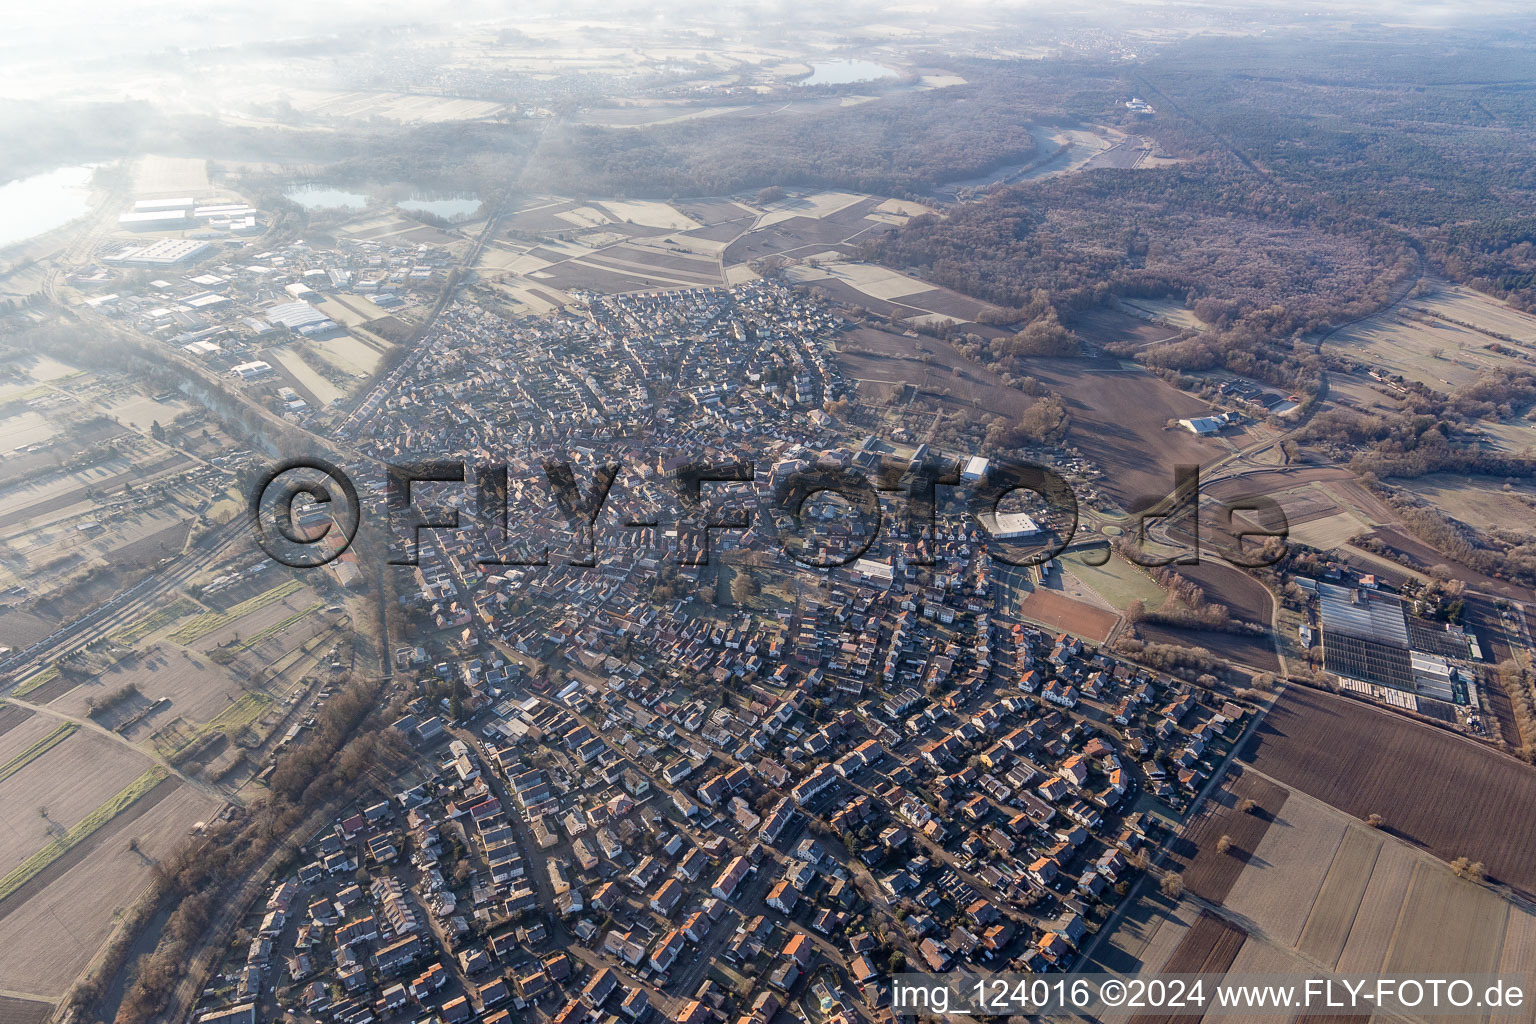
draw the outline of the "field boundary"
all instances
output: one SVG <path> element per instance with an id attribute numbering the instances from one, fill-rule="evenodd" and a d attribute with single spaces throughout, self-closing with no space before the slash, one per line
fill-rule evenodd
<path id="1" fill-rule="evenodd" d="M 19 698 L 24 697 L 46 685 L 58 677 L 60 670 L 56 662 L 43 669 L 13 690 L 11 696 Z"/>
<path id="2" fill-rule="evenodd" d="M 254 635 L 239 641 L 222 649 L 234 652 L 244 651 L 277 635 L 301 620 L 324 608 L 326 602 L 316 602 L 308 607 L 286 617 Z"/>
<path id="3" fill-rule="evenodd" d="M 79 727 L 77 723 L 69 722 L 61 725 L 4 764 L 0 766 L 0 782 L 4 782 L 11 777 L 71 736 Z"/>
<path id="4" fill-rule="evenodd" d="M 9 873 L 0 879 L 0 903 L 5 900 L 60 858 L 89 838 L 94 833 L 166 779 L 170 773 L 157 765 L 149 769 L 71 828 L 62 836 L 55 838 Z"/>
<path id="5" fill-rule="evenodd" d="M 162 627 L 197 611 L 198 605 L 189 598 L 182 597 L 167 606 L 142 617 L 110 639 L 112 643 L 124 646 L 130 646 Z"/>
<path id="6" fill-rule="evenodd" d="M 223 611 L 210 611 L 198 615 L 170 634 L 168 638 L 173 642 L 186 645 L 244 616 L 285 598 L 303 588 L 303 584 L 296 580 L 289 580 Z"/>

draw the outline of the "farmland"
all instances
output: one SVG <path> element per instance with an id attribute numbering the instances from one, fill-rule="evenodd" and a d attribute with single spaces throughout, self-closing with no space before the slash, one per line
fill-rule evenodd
<path id="1" fill-rule="evenodd" d="M 285 90 L 282 95 L 297 109 L 316 116 L 344 120 L 379 118 L 407 124 L 423 124 L 493 117 L 504 109 L 505 105 L 497 102 L 449 97 L 391 92 L 347 91 L 315 89 Z"/>
<path id="2" fill-rule="evenodd" d="M 535 201 L 502 219 L 508 233 L 485 248 L 478 266 L 484 279 L 518 309 L 541 313 L 568 302 L 571 289 L 590 289 L 617 292 L 708 286 L 749 280 L 757 275 L 748 263 L 768 257 L 817 258 L 791 267 L 791 277 L 820 286 L 841 298 L 900 316 L 969 319 L 986 305 L 849 258 L 853 244 L 874 231 L 890 230 L 924 209 L 920 205 L 847 192 L 812 192 L 754 206 L 742 201 L 697 200 L 668 203 L 630 200 L 575 201 L 551 197 Z M 914 296 L 910 305 L 894 300 Z"/>
<path id="3" fill-rule="evenodd" d="M 1174 852 L 1179 861 L 1187 865 L 1184 870 L 1185 884 L 1190 891 L 1215 903 L 1223 900 L 1273 823 L 1280 815 L 1288 795 L 1285 789 L 1255 775 L 1243 773 L 1217 794 L 1217 798 L 1179 840 Z M 1217 850 L 1219 839 L 1225 835 L 1231 839 L 1231 848 L 1225 852 Z M 1239 801 L 1253 799 L 1257 806 L 1251 811 L 1239 810 Z"/>
<path id="4" fill-rule="evenodd" d="M 1223 974 L 1228 970 L 1244 945 L 1247 935 L 1241 928 L 1209 912 L 1203 912 L 1184 936 L 1164 965 L 1163 972 L 1171 973 Z M 1151 1012 L 1138 1014 L 1130 1018 L 1132 1024 L 1168 1024 L 1181 1019 L 1182 1014 L 1163 1014 Z"/>
<path id="5" fill-rule="evenodd" d="M 1225 453 L 1224 441 L 1197 437 L 1182 429 L 1166 429 L 1169 420 L 1206 414 L 1208 406 L 1138 367 L 1112 359 L 1041 359 L 1030 359 L 1027 370 L 1049 393 L 1061 396 L 1073 424 L 1067 440 L 1103 471 L 1094 485 L 1124 507 L 1147 507 L 1171 491 L 1175 465 L 1205 463 Z M 838 358 L 845 372 L 860 381 L 859 398 L 891 419 L 901 411 L 901 388 L 915 388 L 914 407 L 900 422 L 932 424 L 936 409 L 973 420 L 983 411 L 1016 419 L 1036 400 L 1006 383 L 995 369 L 972 361 L 946 341 L 925 337 L 913 338 L 882 328 L 862 325 L 840 338 Z"/>
<path id="6" fill-rule="evenodd" d="M 1031 359 L 1028 370 L 1051 391 L 1064 397 L 1074 425 L 1069 439 L 1104 471 L 1099 486 L 1125 508 L 1162 497 L 1173 490 L 1173 466 L 1207 462 L 1225 452 L 1220 441 L 1196 437 L 1182 429 L 1165 429 L 1168 420 L 1204 415 L 1209 407 L 1141 369 L 1109 359 Z"/>
<path id="7" fill-rule="evenodd" d="M 1235 619 L 1268 626 L 1273 608 L 1273 600 L 1264 586 L 1252 577 L 1238 569 L 1205 559 L 1200 564 L 1175 567 L 1178 574 L 1196 584 L 1204 591 L 1206 600 L 1223 605 Z"/>
<path id="8" fill-rule="evenodd" d="M 0 876 L 0 902 L 17 893 L 61 859 L 90 839 L 100 829 L 159 786 L 166 778 L 165 770 L 155 766 L 145 772 L 69 828 L 56 831 L 48 842 L 4 876 Z"/>
<path id="9" fill-rule="evenodd" d="M 104 674 L 81 682 L 49 702 L 50 707 L 65 713 L 83 716 L 113 694 L 132 686 L 139 696 L 131 703 L 145 707 L 163 698 L 171 702 L 143 719 L 141 729 L 160 724 L 167 716 L 179 715 L 196 722 L 208 722 L 241 694 L 241 688 L 225 671 L 199 654 L 159 645 L 151 645 L 142 652 L 132 655 Z M 137 730 L 124 730 L 132 738 L 138 738 Z"/>
<path id="10" fill-rule="evenodd" d="M 0 903 L 0 973 L 9 988 L 46 997 L 60 996 L 74 977 L 117 926 L 117 916 L 149 881 L 155 861 L 170 855 L 185 840 L 189 826 L 214 810 L 212 798 L 172 780 L 158 783 L 29 880 L 21 889 Z"/>
<path id="11" fill-rule="evenodd" d="M 46 356 L 10 356 L 0 369 L 11 396 L 0 410 L 0 423 L 18 446 L 7 453 L 0 475 L 8 497 L 0 517 L 0 543 L 8 553 L 0 572 L 0 589 L 23 586 L 29 596 L 25 610 L 15 607 L 0 616 L 0 643 L 14 645 L 36 640 L 42 622 L 109 599 L 135 572 L 180 552 L 212 492 L 223 490 L 223 475 L 205 462 L 198 445 L 228 451 L 221 432 L 201 410 L 116 372 L 87 371 Z"/>
<path id="12" fill-rule="evenodd" d="M 1142 622 L 1137 624 L 1136 630 L 1139 637 L 1150 642 L 1205 649 L 1221 659 L 1260 671 L 1276 672 L 1281 666 L 1270 635 L 1251 635 L 1204 629 L 1194 629 Z"/>
<path id="13" fill-rule="evenodd" d="M 1536 487 L 1527 482 L 1456 476 L 1449 474 L 1433 474 L 1407 481 L 1397 481 L 1413 494 L 1428 501 L 1456 519 L 1482 530 L 1508 527 L 1514 524 L 1531 521 L 1536 503 Z"/>
<path id="14" fill-rule="evenodd" d="M 32 741 L 24 751 L 9 758 L 6 767 L 15 766 L 0 783 L 0 801 L 7 809 L 8 828 L 0 839 L 0 878 L 47 846 L 57 836 L 78 826 L 109 798 L 148 766 L 148 760 L 128 748 L 91 731 L 79 731 L 50 717 L 39 715 L 37 724 L 49 726 L 44 735 Z M 19 738 L 19 732 L 6 739 Z"/>
<path id="15" fill-rule="evenodd" d="M 27 721 L 31 716 L 31 712 L 24 708 L 8 703 L 0 702 L 0 738 L 4 736 Z"/>
<path id="16" fill-rule="evenodd" d="M 1448 860 L 1463 856 L 1485 863 L 1491 877 L 1527 892 L 1536 891 L 1536 770 L 1447 732 L 1334 695 L 1293 687 L 1286 692 L 1241 754 L 1244 760 L 1264 773 L 1358 817 L 1381 813 L 1392 831 Z"/>
<path id="17" fill-rule="evenodd" d="M 1150 890 L 1097 949 L 1087 969 L 1104 969 L 1121 976 L 1144 971 L 1212 970 L 1243 974 L 1292 974 L 1326 972 L 1341 975 L 1444 972 L 1491 973 L 1526 965 L 1536 933 L 1536 915 L 1486 887 L 1458 878 L 1447 866 L 1384 829 L 1373 829 L 1328 804 L 1246 770 L 1235 776 L 1215 794 L 1219 806 L 1191 825 L 1187 839 L 1200 850 L 1188 864 L 1189 846 L 1176 845 L 1171 869 L 1184 868 L 1185 890 L 1205 903 L 1186 897 L 1174 900 Z M 1205 859 L 1211 839 L 1229 833 L 1243 856 L 1222 855 L 1219 868 Z M 1274 814 L 1240 816 L 1233 805 L 1246 793 Z M 1251 1017 L 1212 1010 L 1207 1019 L 1241 1021 Z M 1242 816 L 1263 824 L 1261 831 L 1240 820 Z"/>
<path id="18" fill-rule="evenodd" d="M 1204 913 L 1186 935 L 1164 966 L 1166 971 L 1173 973 L 1222 973 L 1229 967 L 1246 935 L 1242 930 L 1210 913 Z"/>
<path id="19" fill-rule="evenodd" d="M 118 913 L 142 890 L 156 862 L 179 846 L 192 822 L 210 812 L 215 800 L 168 777 L 168 772 L 111 735 L 11 703 L 0 709 L 0 805 L 6 808 L 6 828 L 0 842 L 0 974 L 8 991 L 52 998 L 62 994 L 71 980 L 117 924 Z M 22 1001 L 5 1007 L 23 1020 L 33 1011 L 33 1002 Z"/>
<path id="20" fill-rule="evenodd" d="M 73 723 L 65 723 L 34 743 L 25 750 L 0 765 L 0 782 L 3 782 L 51 749 L 64 741 L 78 727 Z"/>
<path id="21" fill-rule="evenodd" d="M 133 170 L 135 190 L 145 194 L 179 195 L 205 191 L 210 187 L 207 172 L 207 161 L 189 157 L 176 157 L 160 155 L 147 155 L 136 161 Z"/>
<path id="22" fill-rule="evenodd" d="M 1490 298 L 1461 287 L 1441 285 L 1423 295 L 1341 330 L 1328 339 L 1327 348 L 1360 360 L 1383 373 L 1417 381 L 1437 390 L 1468 385 L 1484 373 L 1503 373 L 1521 366 L 1521 358 L 1489 350 L 1489 345 L 1502 344 L 1522 353 L 1536 346 L 1536 317 L 1522 314 Z"/>
<path id="23" fill-rule="evenodd" d="M 171 641 L 180 644 L 190 644 L 247 616 L 282 601 L 303 588 L 297 581 L 289 580 L 227 609 L 196 615 L 170 632 L 167 638 Z"/>

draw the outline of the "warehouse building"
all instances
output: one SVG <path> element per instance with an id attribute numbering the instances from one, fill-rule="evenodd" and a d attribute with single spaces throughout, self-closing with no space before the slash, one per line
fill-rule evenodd
<path id="1" fill-rule="evenodd" d="M 163 239 L 147 245 L 130 247 L 113 256 L 105 257 L 103 262 L 139 266 L 166 266 L 181 262 L 200 254 L 209 248 L 208 243 L 190 239 Z"/>

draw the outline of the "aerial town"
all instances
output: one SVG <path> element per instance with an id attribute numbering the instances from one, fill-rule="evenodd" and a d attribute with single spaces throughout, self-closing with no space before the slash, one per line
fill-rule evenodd
<path id="1" fill-rule="evenodd" d="M 462 304 L 446 311 L 418 357 L 347 431 L 362 450 L 399 464 L 445 452 L 522 451 L 507 485 L 520 536 L 498 551 L 481 530 L 422 531 L 407 606 L 416 642 L 391 651 L 400 679 L 414 680 L 405 713 L 390 725 L 420 758 L 419 770 L 315 835 L 245 927 L 204 997 L 208 1021 L 264 1019 L 279 1005 L 314 1020 L 367 1021 L 430 1011 L 448 1022 L 508 1018 L 536 1006 L 553 1020 L 769 1021 L 783 1005 L 814 1003 L 817 1020 L 886 1020 L 886 978 L 903 969 L 1069 970 L 1164 839 L 1169 820 L 1145 812 L 1143 794 L 1175 814 L 1207 786 L 1247 724 L 1252 705 L 1115 657 L 1097 644 L 1022 620 L 1007 589 L 992 586 L 978 526 L 939 526 L 889 556 L 817 571 L 796 563 L 771 541 L 770 482 L 799 464 L 882 465 L 873 438 L 845 448 L 826 407 L 850 390 L 826 351 L 845 324 L 823 305 L 762 281 L 735 288 L 589 297 L 576 315 L 511 322 Z M 674 465 L 748 457 L 766 467 L 760 490 L 747 489 L 751 526 L 710 535 L 710 555 L 732 566 L 731 601 L 700 600 L 702 553 L 664 519 Z M 628 465 L 603 518 L 651 526 L 593 530 L 597 565 L 585 564 L 558 507 L 546 500 L 539 460 L 551 451 Z M 835 545 L 835 517 L 809 527 Z M 422 408 L 455 408 L 450 418 L 422 417 Z M 649 426 L 638 438 L 615 428 L 638 421 Z"/>
<path id="2" fill-rule="evenodd" d="M 0 1024 L 915 1024 L 1012 1018 L 1148 1024 L 1171 1007 L 1076 1003 L 1004 1013 L 937 1005 L 933 992 L 1144 979 L 1476 977 L 1520 987 L 1536 956 L 1536 443 L 1536 276 L 1529 24 L 1411 2 L 1390 24 L 1360 5 L 867 8 L 790 3 L 757 20 L 687 0 L 617 11 L 598 5 L 316 7 L 278 0 L 260 10 L 19 12 L 1 45 L 0 368 Z M 1327 1008 L 1328 1020 L 1451 1020 L 1385 1004 Z M 1316 1024 L 1322 1009 L 1301 1001 L 1264 1020 Z"/>

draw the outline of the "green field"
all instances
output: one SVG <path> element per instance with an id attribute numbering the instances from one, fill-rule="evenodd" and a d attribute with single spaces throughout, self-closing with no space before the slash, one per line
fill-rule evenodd
<path id="1" fill-rule="evenodd" d="M 56 663 L 44 669 L 30 679 L 15 688 L 11 695 L 21 698 L 47 684 L 57 677 L 59 673 L 59 667 Z"/>
<path id="2" fill-rule="evenodd" d="M 1080 558 L 1070 554 L 1063 557 L 1062 562 L 1067 571 L 1122 612 L 1134 600 L 1141 600 L 1148 610 L 1155 610 L 1163 605 L 1166 595 L 1146 571 L 1125 561 L 1122 557 L 1115 553 L 1104 566 L 1090 566 Z"/>
<path id="3" fill-rule="evenodd" d="M 206 732 L 210 731 L 239 730 L 247 728 L 258 719 L 273 702 L 271 697 L 265 694 L 248 693 L 232 704 L 207 724 L 202 731 Z"/>

